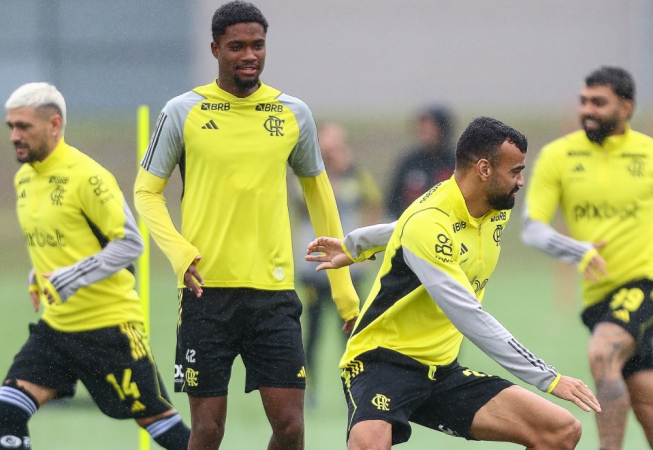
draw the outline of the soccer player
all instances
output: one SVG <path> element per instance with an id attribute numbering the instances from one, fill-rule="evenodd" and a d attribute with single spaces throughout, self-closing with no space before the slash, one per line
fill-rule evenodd
<path id="1" fill-rule="evenodd" d="M 588 356 L 598 398 L 603 407 L 603 413 L 596 416 L 601 450 L 621 449 L 628 412 L 631 407 L 644 430 L 649 443 L 653 447 L 653 252 L 653 139 L 631 129 L 628 123 L 634 109 L 635 88 L 633 79 L 627 71 L 616 67 L 603 67 L 588 75 L 580 94 L 579 117 L 583 129 L 557 139 L 543 148 L 536 162 L 526 200 L 525 221 L 522 233 L 524 242 L 562 261 L 576 265 L 585 278 L 582 285 L 583 308 L 582 319 L 591 332 Z M 549 225 L 559 205 L 571 236 L 561 235 Z"/>
<path id="2" fill-rule="evenodd" d="M 381 250 L 386 250 L 381 268 L 341 359 L 342 378 L 349 410 L 348 449 L 388 449 L 392 445 L 407 441 L 411 433 L 410 422 L 466 439 L 515 442 L 531 449 L 573 449 L 581 438 L 581 425 L 568 411 L 504 379 L 461 366 L 456 359 L 464 335 L 515 376 L 545 392 L 570 401 L 586 411 L 601 409 L 592 392 L 582 381 L 563 376 L 523 346 L 481 306 L 487 284 L 496 265 L 501 248 L 501 235 L 509 219 L 517 191 L 522 187 L 527 141 L 521 133 L 494 119 L 482 117 L 473 120 L 461 136 L 456 149 L 456 167 L 453 177 L 435 186 L 412 204 L 394 224 L 368 227 L 351 232 L 344 240 L 321 237 L 309 244 L 307 260 L 323 262 L 317 269 L 334 268 L 360 261 Z M 309 255 L 313 252 L 326 252 L 322 255 Z"/>
<path id="3" fill-rule="evenodd" d="M 306 372 L 300 325 L 301 304 L 295 292 L 286 182 L 287 164 L 299 178 L 317 237 L 328 231 L 342 235 L 335 199 L 322 163 L 314 119 L 305 103 L 262 83 L 259 78 L 265 63 L 267 22 L 260 10 L 251 3 L 236 1 L 222 5 L 213 15 L 211 51 L 218 62 L 218 79 L 170 100 L 163 109 L 137 178 L 135 190 L 136 206 L 155 239 L 172 264 L 179 281 L 179 317 L 175 388 L 188 393 L 191 412 L 191 436 L 189 449 L 218 448 L 224 434 L 229 379 L 234 358 L 240 354 L 246 368 L 246 392 L 258 389 L 273 433 L 268 449 L 296 450 L 304 447 L 303 407 Z M 358 299 L 348 270 L 331 273 L 332 294 L 348 332 L 358 314 Z M 181 233 L 173 225 L 162 194 L 175 166 L 179 164 L 184 186 Z"/>
<path id="4" fill-rule="evenodd" d="M 133 418 L 164 448 L 178 450 L 187 449 L 190 432 L 172 406 L 157 371 L 143 327 L 143 316 L 139 298 L 134 288 L 133 262 L 142 252 L 142 240 L 131 212 L 112 174 L 92 159 L 65 142 L 66 108 L 64 98 L 55 87 L 46 83 L 28 83 L 15 90 L 6 102 L 7 121 L 18 161 L 23 164 L 15 176 L 18 218 L 24 234 L 33 268 L 29 276 L 29 291 L 35 312 L 43 303 L 45 310 L 39 323 L 30 325 L 30 336 L 14 360 L 0 389 L 0 449 L 31 448 L 27 423 L 40 406 L 55 398 L 74 395 L 77 381 L 81 380 L 102 412 L 108 416 L 120 419 Z"/>

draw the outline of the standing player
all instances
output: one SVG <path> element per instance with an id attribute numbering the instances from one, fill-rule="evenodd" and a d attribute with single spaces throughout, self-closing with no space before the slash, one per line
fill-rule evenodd
<path id="1" fill-rule="evenodd" d="M 130 266 L 142 251 L 142 240 L 130 210 L 112 174 L 86 155 L 65 143 L 66 107 L 63 96 L 55 87 L 45 83 L 29 83 L 18 88 L 6 102 L 7 122 L 21 167 L 15 177 L 18 218 L 24 233 L 33 267 L 29 277 L 29 290 L 34 310 L 38 312 L 41 302 L 46 307 L 41 320 L 30 326 L 30 337 L 16 357 L 0 390 L 0 448 L 31 448 L 27 422 L 40 406 L 55 398 L 74 395 L 77 381 L 82 381 L 103 413 L 114 418 L 132 418 L 151 435 L 158 444 L 167 449 L 182 450 L 187 448 L 190 432 L 170 403 L 157 371 L 143 327 L 143 315 Z"/>
<path id="2" fill-rule="evenodd" d="M 592 333 L 589 348 L 590 368 L 596 384 L 597 396 L 605 411 L 596 417 L 601 448 L 605 450 L 621 449 L 628 412 L 631 406 L 647 437 L 649 444 L 653 447 L 653 281 L 653 139 L 631 129 L 628 122 L 633 112 L 635 88 L 630 74 L 621 68 L 603 67 L 588 75 L 580 95 L 579 116 L 583 129 L 565 136 L 544 147 L 536 163 L 526 200 L 525 222 L 522 234 L 524 242 L 562 261 L 576 264 L 585 278 L 583 285 L 583 321 Z M 557 232 L 549 225 L 559 205 L 571 235 L 567 237 Z"/>
<path id="3" fill-rule="evenodd" d="M 342 236 L 335 200 L 321 159 L 314 120 L 306 104 L 259 81 L 265 63 L 267 22 L 259 9 L 250 3 L 237 1 L 225 4 L 213 14 L 211 50 L 219 66 L 218 79 L 171 100 L 163 109 L 135 185 L 136 206 L 160 247 L 171 261 L 181 287 L 175 389 L 188 392 L 191 412 L 191 437 L 189 449 L 217 448 L 223 438 L 226 417 L 228 385 L 233 361 L 240 354 L 247 371 L 246 392 L 258 389 L 273 432 L 268 449 L 296 450 L 304 447 L 303 419 L 305 372 L 300 322 L 301 304 L 295 292 L 286 182 L 287 164 L 299 177 L 317 236 L 328 231 Z M 348 270 L 331 273 L 332 295 L 345 322 L 345 331 L 349 331 L 358 313 L 358 300 Z M 162 194 L 175 166 L 179 164 L 184 184 L 181 234 L 174 228 Z"/>
<path id="4" fill-rule="evenodd" d="M 563 376 L 529 351 L 481 306 L 487 284 L 495 268 L 501 248 L 501 234 L 508 221 L 516 193 L 522 186 L 527 140 L 521 133 L 494 119 L 483 117 L 473 120 L 461 136 L 456 149 L 456 169 L 453 177 L 435 186 L 410 206 L 395 224 L 363 228 L 349 234 L 343 247 L 340 239 L 320 238 L 309 244 L 309 252 L 326 252 L 324 256 L 306 256 L 307 260 L 324 262 L 317 269 L 337 267 L 361 260 L 380 250 L 386 250 L 380 271 L 351 336 L 341 363 L 343 383 L 349 408 L 348 449 L 388 449 L 391 445 L 407 441 L 411 432 L 409 421 L 465 439 L 515 442 L 533 449 L 573 449 L 581 438 L 580 424 L 568 411 L 504 379 L 460 366 L 456 361 L 463 335 L 517 377 L 541 390 L 570 401 L 586 411 L 601 410 L 592 392 L 579 380 Z"/>

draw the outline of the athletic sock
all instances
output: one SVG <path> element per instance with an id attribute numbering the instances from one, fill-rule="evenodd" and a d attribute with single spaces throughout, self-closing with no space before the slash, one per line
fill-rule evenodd
<path id="1" fill-rule="evenodd" d="M 37 409 L 36 403 L 32 396 L 18 388 L 3 385 L 0 389 L 0 449 L 30 449 L 31 445 L 28 428 L 28 421 Z"/>
<path id="2" fill-rule="evenodd" d="M 168 450 L 187 450 L 188 444 L 190 437 L 190 429 L 183 423 L 179 413 L 174 415 L 160 419 L 144 428 L 160 446 Z"/>

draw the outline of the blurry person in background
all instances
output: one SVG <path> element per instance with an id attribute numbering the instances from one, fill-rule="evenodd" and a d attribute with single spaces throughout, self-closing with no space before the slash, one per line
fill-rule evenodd
<path id="1" fill-rule="evenodd" d="M 339 123 L 327 122 L 318 126 L 318 139 L 327 174 L 333 188 L 344 232 L 348 232 L 360 227 L 377 223 L 382 217 L 382 195 L 376 182 L 368 170 L 354 163 L 346 131 Z M 305 262 L 302 257 L 296 259 L 300 281 L 304 288 L 302 298 L 307 316 L 307 325 L 305 345 L 307 362 L 307 370 L 309 386 L 307 390 L 307 406 L 315 406 L 317 399 L 316 385 L 317 377 L 318 344 L 324 318 L 323 311 L 332 304 L 330 287 L 326 273 L 315 271 L 315 265 Z M 315 236 L 304 200 L 297 195 L 295 204 L 300 219 L 296 232 L 298 242 L 305 246 L 306 242 L 313 240 Z M 361 284 L 364 280 L 368 264 L 351 266 L 351 276 L 357 291 L 361 295 Z"/>
<path id="2" fill-rule="evenodd" d="M 405 154 L 401 156 L 391 178 L 391 186 L 386 202 L 386 212 L 391 219 L 397 219 L 411 203 L 434 185 L 451 177 L 454 170 L 455 158 L 453 141 L 454 117 L 451 111 L 444 106 L 434 105 L 419 112 L 417 116 L 416 129 L 419 143 Z"/>
<path id="3" fill-rule="evenodd" d="M 79 380 L 85 385 L 94 401 L 105 415 L 119 419 L 134 419 L 163 449 L 187 450 L 190 433 L 171 404 L 150 351 L 140 300 L 136 290 L 133 263 L 142 252 L 143 242 L 134 218 L 113 175 L 94 160 L 65 142 L 66 104 L 63 96 L 55 87 L 46 83 L 28 83 L 15 90 L 6 102 L 7 122 L 20 167 L 15 177 L 18 219 L 23 230 L 33 268 L 28 276 L 29 292 L 35 313 L 43 306 L 44 311 L 39 321 L 29 326 L 29 338 L 16 356 L 0 389 L 0 449 L 30 449 L 31 445 L 27 423 L 40 407 L 56 398 L 74 396 Z"/>
<path id="4" fill-rule="evenodd" d="M 635 104 L 635 85 L 630 73 L 618 67 L 603 67 L 588 75 L 579 97 L 580 101 L 578 112 L 582 129 L 557 139 L 543 148 L 536 162 L 526 197 L 525 221 L 522 233 L 524 242 L 561 261 L 576 265 L 585 278 L 582 285 L 583 309 L 582 320 L 592 333 L 588 352 L 591 371 L 596 385 L 597 397 L 603 408 L 602 414 L 596 416 L 601 450 L 621 450 L 628 413 L 631 407 L 643 428 L 649 444 L 653 445 L 653 139 L 630 128 L 629 123 Z M 571 236 L 561 234 L 551 227 L 550 223 L 559 206 Z"/>

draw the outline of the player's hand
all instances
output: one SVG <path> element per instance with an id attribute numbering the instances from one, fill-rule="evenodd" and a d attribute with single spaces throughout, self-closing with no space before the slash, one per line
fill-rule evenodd
<path id="1" fill-rule="evenodd" d="M 43 292 L 46 297 L 49 304 L 51 304 L 55 303 L 55 299 L 54 295 L 46 285 L 43 290 Z M 46 279 L 48 279 L 52 276 L 52 272 L 48 273 L 44 273 L 42 276 Z"/>
<path id="2" fill-rule="evenodd" d="M 34 312 L 38 312 L 40 308 L 40 298 L 38 290 L 30 290 L 29 293 Z"/>
<path id="3" fill-rule="evenodd" d="M 345 335 L 350 336 L 351 333 L 358 317 L 358 316 L 355 317 L 345 322 L 342 328 L 342 332 L 343 331 Z"/>
<path id="4" fill-rule="evenodd" d="M 583 276 L 589 281 L 594 282 L 600 281 L 600 276 L 607 276 L 606 262 L 602 256 L 597 253 L 591 260 L 583 272 Z M 599 251 L 605 247 L 607 243 L 606 241 L 602 241 L 593 244 L 595 248 Z"/>
<path id="5" fill-rule="evenodd" d="M 353 262 L 342 249 L 342 239 L 327 237 L 319 237 L 308 244 L 307 251 L 306 261 L 322 262 L 316 267 L 316 271 L 328 269 L 335 269 L 351 265 Z M 311 253 L 321 253 L 316 255 Z"/>
<path id="6" fill-rule="evenodd" d="M 598 413 L 602 411 L 599 403 L 594 394 L 590 389 L 583 381 L 566 376 L 562 376 L 558 383 L 551 393 L 559 398 L 570 401 L 586 412 L 593 410 Z"/>
<path id="7" fill-rule="evenodd" d="M 201 275 L 197 269 L 197 265 L 201 259 L 201 255 L 198 255 L 185 272 L 184 277 L 184 282 L 185 286 L 195 294 L 198 298 L 202 296 L 203 292 L 201 285 L 205 284 Z"/>

